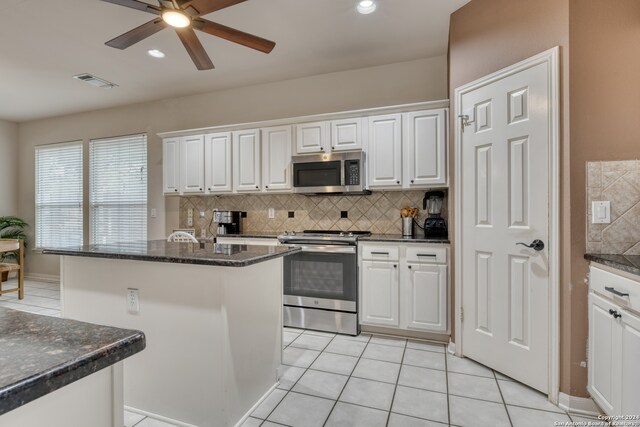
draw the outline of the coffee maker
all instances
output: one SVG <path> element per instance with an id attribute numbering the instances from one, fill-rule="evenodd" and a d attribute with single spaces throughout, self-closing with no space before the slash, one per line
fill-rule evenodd
<path id="1" fill-rule="evenodd" d="M 423 201 L 423 209 L 428 211 L 429 215 L 425 220 L 424 227 L 425 238 L 434 239 L 448 239 L 448 232 L 446 222 L 441 216 L 445 193 L 442 191 L 430 191 L 425 193 Z"/>
<path id="2" fill-rule="evenodd" d="M 219 237 L 220 235 L 235 234 L 240 234 L 242 230 L 241 221 L 242 212 L 238 211 L 213 211 L 213 221 L 217 223 L 217 231 L 216 233 Z"/>

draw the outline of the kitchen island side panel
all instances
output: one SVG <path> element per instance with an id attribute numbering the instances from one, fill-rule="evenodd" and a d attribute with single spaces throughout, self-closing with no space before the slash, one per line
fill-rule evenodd
<path id="1" fill-rule="evenodd" d="M 124 384 L 125 406 L 173 420 L 202 427 L 234 425 L 276 382 L 276 372 L 281 360 L 282 257 L 244 267 L 230 267 L 61 256 L 62 306 L 64 317 L 108 325 L 141 330 L 147 335 L 146 351 L 129 358 L 124 365 Z M 127 311 L 126 297 L 128 288 L 139 289 L 140 313 L 132 314 Z"/>

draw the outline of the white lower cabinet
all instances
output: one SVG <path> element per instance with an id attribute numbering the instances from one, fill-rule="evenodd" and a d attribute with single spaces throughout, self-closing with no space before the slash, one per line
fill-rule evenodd
<path id="1" fill-rule="evenodd" d="M 361 323 L 396 327 L 400 327 L 399 318 L 399 271 L 397 262 L 367 261 L 362 261 L 361 268 L 362 297 L 361 316 Z"/>
<path id="2" fill-rule="evenodd" d="M 407 330 L 414 330 L 438 333 L 446 333 L 448 329 L 448 247 L 441 245 L 407 244 L 377 244 L 372 242 L 359 244 L 360 262 L 360 323 L 366 325 L 390 327 Z"/>
<path id="3" fill-rule="evenodd" d="M 592 397 L 602 410 L 609 415 L 621 415 L 640 414 L 640 316 L 634 313 L 639 308 L 632 305 L 640 293 L 640 283 L 597 268 L 592 265 L 589 299 L 589 331 L 588 390 Z M 630 295 L 616 296 L 610 294 L 611 288 Z M 603 288 L 607 294 L 598 294 Z M 620 287 L 621 282 L 625 288 Z"/>

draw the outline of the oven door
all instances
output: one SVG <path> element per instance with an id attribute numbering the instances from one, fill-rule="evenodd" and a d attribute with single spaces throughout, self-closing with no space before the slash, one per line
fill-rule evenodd
<path id="1" fill-rule="evenodd" d="M 284 258 L 284 305 L 356 312 L 357 290 L 357 258 L 355 246 L 328 246 L 302 245 L 302 251 Z"/>

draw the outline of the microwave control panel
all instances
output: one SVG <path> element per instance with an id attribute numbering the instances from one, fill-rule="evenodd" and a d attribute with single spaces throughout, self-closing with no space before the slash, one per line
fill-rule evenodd
<path id="1" fill-rule="evenodd" d="M 354 186 L 360 185 L 360 160 L 345 160 L 345 185 L 351 186 L 356 185 Z"/>

